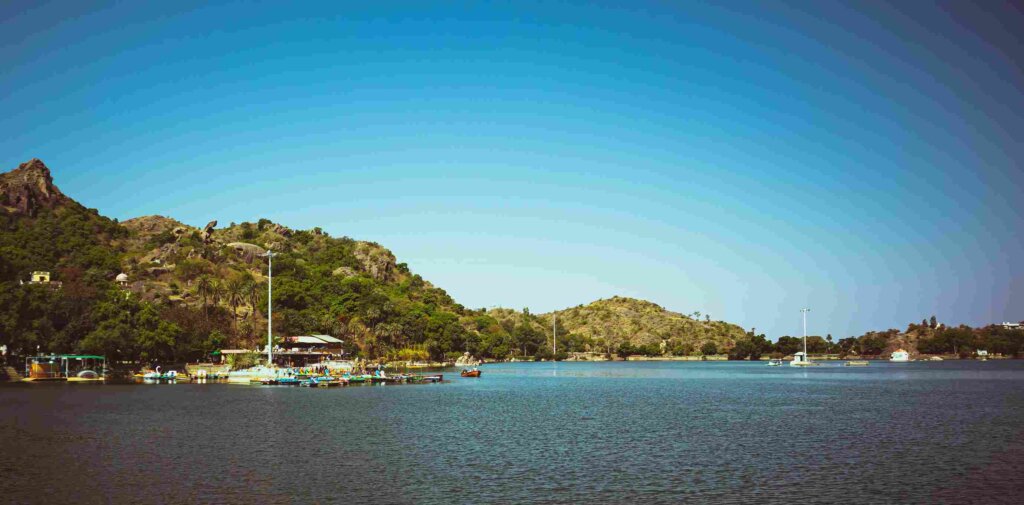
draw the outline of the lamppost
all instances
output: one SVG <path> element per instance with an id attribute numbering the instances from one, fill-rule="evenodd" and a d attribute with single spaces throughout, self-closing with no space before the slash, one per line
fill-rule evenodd
<path id="1" fill-rule="evenodd" d="M 267 351 L 268 361 L 267 366 L 271 367 L 273 363 L 272 358 L 272 277 L 272 258 L 277 255 L 268 249 L 265 255 L 268 259 L 268 338 Z"/>

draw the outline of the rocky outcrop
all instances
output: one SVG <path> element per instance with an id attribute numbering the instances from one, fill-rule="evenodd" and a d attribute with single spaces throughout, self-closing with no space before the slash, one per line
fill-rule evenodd
<path id="1" fill-rule="evenodd" d="M 338 277 L 346 278 L 347 277 L 351 277 L 357 275 L 357 273 L 353 268 L 343 266 L 336 269 L 332 271 L 332 275 Z"/>
<path id="2" fill-rule="evenodd" d="M 217 220 L 212 220 L 205 226 L 201 232 L 201 238 L 204 243 L 209 243 L 212 239 L 212 234 L 217 224 Z"/>
<path id="3" fill-rule="evenodd" d="M 251 264 L 258 257 L 265 254 L 266 250 L 263 248 L 254 244 L 239 242 L 232 242 L 232 243 L 225 244 L 236 251 L 246 262 Z"/>
<path id="4" fill-rule="evenodd" d="M 35 216 L 41 208 L 53 208 L 71 202 L 53 183 L 50 171 L 42 161 L 34 158 L 8 173 L 0 174 L 0 208 L 12 213 L 30 216 Z"/>
<path id="5" fill-rule="evenodd" d="M 483 363 L 482 361 L 472 356 L 469 352 L 466 352 L 456 360 L 455 365 L 458 366 L 477 366 Z"/>
<path id="6" fill-rule="evenodd" d="M 379 281 L 389 281 L 394 280 L 396 268 L 396 258 L 389 250 L 377 244 L 366 242 L 359 242 L 354 249 L 353 254 L 360 263 L 363 271 L 367 272 L 370 276 Z"/>
<path id="7" fill-rule="evenodd" d="M 282 236 L 286 238 L 292 236 L 293 232 L 291 229 L 282 225 L 274 223 L 269 230 L 271 232 Z"/>

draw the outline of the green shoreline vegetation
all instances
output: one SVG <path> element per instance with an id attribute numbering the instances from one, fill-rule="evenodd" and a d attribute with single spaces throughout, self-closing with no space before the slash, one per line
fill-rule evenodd
<path id="1" fill-rule="evenodd" d="M 802 348 L 802 339 L 785 335 L 772 344 L 766 336 L 697 312 L 680 314 L 643 300 L 615 297 L 547 314 L 533 314 L 527 309 L 468 309 L 412 271 L 382 246 L 345 237 L 334 238 L 320 229 L 296 230 L 263 219 L 216 228 L 216 221 L 200 229 L 160 216 L 148 216 L 119 223 L 64 196 L 53 184 L 49 169 L 36 159 L 0 176 L 0 342 L 13 354 L 86 352 L 106 355 L 112 364 L 205 361 L 220 348 L 256 349 L 266 342 L 266 263 L 259 255 L 269 248 L 275 251 L 273 319 L 274 335 L 327 334 L 342 339 L 348 354 L 370 360 L 450 362 L 467 352 L 482 359 L 566 359 L 574 353 L 651 357 L 725 355 L 730 359 L 758 359 L 764 356 L 787 356 Z M 918 353 L 970 355 L 976 348 L 1012 357 L 1024 354 L 1024 332 L 995 325 L 982 328 L 946 327 L 933 320 L 893 330 L 840 339 L 808 337 L 809 353 L 878 356 L 900 347 Z M 52 282 L 26 282 L 33 271 L 51 272 Z M 552 315 L 558 334 L 558 356 L 551 352 Z"/>

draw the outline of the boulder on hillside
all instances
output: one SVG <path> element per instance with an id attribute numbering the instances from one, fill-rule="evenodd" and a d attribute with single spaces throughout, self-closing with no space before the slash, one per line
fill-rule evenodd
<path id="1" fill-rule="evenodd" d="M 333 270 L 331 275 L 344 278 L 355 276 L 358 274 L 355 270 L 349 267 L 343 266 Z"/>
<path id="2" fill-rule="evenodd" d="M 271 232 L 282 236 L 287 238 L 292 236 L 293 232 L 290 228 L 274 223 L 270 229 Z"/>
<path id="3" fill-rule="evenodd" d="M 212 220 L 204 227 L 201 233 L 201 237 L 204 243 L 209 243 L 211 240 L 212 234 L 217 224 L 217 220 Z"/>
<path id="4" fill-rule="evenodd" d="M 240 242 L 232 242 L 225 245 L 235 250 L 247 263 L 252 263 L 258 257 L 265 254 L 266 250 L 258 245 Z"/>
<path id="5" fill-rule="evenodd" d="M 473 357 L 469 352 L 466 352 L 456 360 L 455 365 L 458 366 L 477 366 L 483 363 L 477 358 Z"/>

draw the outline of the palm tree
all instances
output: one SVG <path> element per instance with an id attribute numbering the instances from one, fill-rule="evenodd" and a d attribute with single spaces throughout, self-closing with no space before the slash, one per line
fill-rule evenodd
<path id="1" fill-rule="evenodd" d="M 233 325 L 237 334 L 237 310 L 238 306 L 244 303 L 246 296 L 246 285 L 244 280 L 240 278 L 235 278 L 228 283 L 225 290 L 226 300 L 232 309 Z"/>
<path id="2" fill-rule="evenodd" d="M 263 292 L 262 284 L 258 282 L 253 281 L 246 284 L 246 298 L 251 307 L 250 318 L 254 320 L 256 311 L 260 301 L 261 296 Z"/>
<path id="3" fill-rule="evenodd" d="M 202 298 L 205 312 L 208 319 L 208 301 L 213 292 L 213 280 L 207 275 L 203 275 L 198 278 L 195 288 L 196 294 Z"/>
<path id="4" fill-rule="evenodd" d="M 218 279 L 214 278 L 211 282 L 211 297 L 215 306 L 219 305 L 220 301 L 224 298 L 225 290 L 224 284 Z"/>

